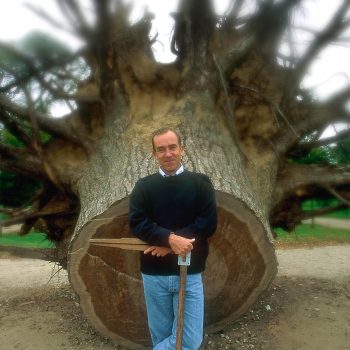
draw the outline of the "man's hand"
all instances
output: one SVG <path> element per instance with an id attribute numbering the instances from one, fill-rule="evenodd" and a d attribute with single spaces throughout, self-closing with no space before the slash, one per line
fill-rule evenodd
<path id="1" fill-rule="evenodd" d="M 193 248 L 193 244 L 195 240 L 194 238 L 192 239 L 188 239 L 181 236 L 179 236 L 173 233 L 170 233 L 168 241 L 170 246 L 173 252 L 178 255 L 186 256 Z"/>
<path id="2" fill-rule="evenodd" d="M 163 257 L 171 253 L 172 253 L 172 249 L 168 247 L 158 246 L 151 246 L 144 250 L 144 254 L 149 254 L 150 252 L 153 256 L 162 257 Z"/>

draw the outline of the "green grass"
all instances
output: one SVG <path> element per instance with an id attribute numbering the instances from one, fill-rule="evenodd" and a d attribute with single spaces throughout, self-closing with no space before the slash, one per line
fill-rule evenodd
<path id="1" fill-rule="evenodd" d="M 326 227 L 318 225 L 303 224 L 297 226 L 293 231 L 289 233 L 280 228 L 277 228 L 274 230 L 277 234 L 277 245 L 280 244 L 290 244 L 295 245 L 302 244 L 316 244 L 339 243 L 350 243 L 350 229 L 339 229 Z"/>
<path id="2" fill-rule="evenodd" d="M 20 236 L 15 233 L 8 233 L 0 235 L 0 246 L 11 246 L 29 248 L 54 248 L 53 244 L 49 241 L 48 241 L 43 233 L 33 231 L 24 236 Z"/>
<path id="3" fill-rule="evenodd" d="M 320 200 L 312 199 L 313 200 L 308 200 L 303 202 L 302 205 L 302 210 L 307 211 L 319 209 L 323 207 L 331 206 L 335 206 L 339 204 L 339 202 L 335 199 L 324 200 Z M 343 219 L 350 219 L 350 208 L 345 208 L 335 212 L 323 215 L 323 217 L 327 217 Z"/>
<path id="4" fill-rule="evenodd" d="M 342 219 L 350 219 L 350 208 L 346 208 L 346 209 L 335 211 L 337 212 L 330 213 L 323 216 L 325 217 L 337 218 Z"/>

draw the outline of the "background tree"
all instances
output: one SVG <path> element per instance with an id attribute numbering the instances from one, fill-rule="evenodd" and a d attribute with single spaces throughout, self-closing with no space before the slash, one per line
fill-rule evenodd
<path id="1" fill-rule="evenodd" d="M 90 246 L 87 241 L 93 237 L 118 237 L 130 235 L 127 222 L 128 196 L 138 178 L 156 170 L 150 155 L 150 133 L 164 124 L 178 128 L 183 135 L 186 147 L 186 167 L 209 174 L 216 188 L 219 219 L 218 230 L 211 243 L 211 251 L 205 276 L 207 331 L 217 330 L 244 312 L 268 286 L 276 274 L 276 259 L 272 243 L 271 225 L 278 225 L 291 229 L 304 217 L 300 203 L 321 190 L 347 204 L 349 200 L 349 167 L 345 165 L 297 163 L 295 159 L 308 156 L 313 149 L 349 135 L 348 129 L 325 141 L 318 139 L 329 124 L 340 122 L 349 124 L 350 87 L 346 87 L 326 100 L 318 101 L 301 87 L 301 81 L 318 53 L 331 43 L 347 40 L 344 34 L 350 23 L 348 15 L 350 1 L 342 1 L 326 27 L 319 31 L 295 27 L 291 16 L 303 6 L 302 0 L 233 1 L 225 16 L 217 16 L 209 0 L 180 0 L 178 9 L 173 15 L 175 21 L 171 48 L 177 59 L 172 63 L 162 64 L 153 59 L 152 46 L 157 38 L 150 36 L 152 14 L 147 13 L 134 25 L 128 20 L 131 8 L 120 1 L 91 0 L 92 16 L 83 11 L 76 0 L 61 0 L 56 2 L 70 24 L 65 27 L 49 14 L 33 6 L 34 11 L 57 27 L 75 33 L 87 44 L 78 52 L 70 52 L 52 39 L 35 37 L 28 48 L 1 43 L 0 49 L 9 59 L 1 60 L 0 121 L 9 132 L 24 144 L 22 148 L 0 143 L 1 170 L 41 180 L 42 186 L 30 209 L 3 223 L 24 222 L 25 231 L 34 225 L 45 231 L 56 243 L 61 264 L 66 265 L 68 253 L 68 270 L 71 284 L 79 296 L 82 308 L 89 321 L 102 333 L 127 346 L 137 348 L 149 343 L 137 257 L 134 253 Z M 295 54 L 293 48 L 294 33 L 298 30 L 308 30 L 314 37 L 303 53 Z M 69 106 L 70 112 L 61 118 L 50 118 L 50 106 L 60 102 Z M 290 47 L 289 54 L 280 54 L 282 42 Z M 39 137 L 42 130 L 51 136 L 45 142 Z"/>

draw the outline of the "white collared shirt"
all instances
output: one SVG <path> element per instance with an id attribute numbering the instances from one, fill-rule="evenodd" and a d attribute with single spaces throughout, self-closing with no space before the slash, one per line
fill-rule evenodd
<path id="1" fill-rule="evenodd" d="M 161 168 L 160 166 L 159 168 L 159 172 L 163 177 L 174 176 L 181 174 L 184 170 L 184 167 L 181 163 L 181 165 L 177 171 L 176 171 L 174 175 L 169 175 L 164 172 Z"/>

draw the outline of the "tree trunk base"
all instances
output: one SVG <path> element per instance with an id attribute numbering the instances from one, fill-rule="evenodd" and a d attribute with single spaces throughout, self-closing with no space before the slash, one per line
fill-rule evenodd
<path id="1" fill-rule="evenodd" d="M 132 237 L 128 224 L 128 198 L 117 202 L 106 211 L 83 226 L 79 233 L 71 243 L 68 270 L 71 284 L 79 296 L 82 309 L 90 324 L 101 333 L 121 345 L 134 349 L 141 349 L 150 345 L 145 306 L 139 264 L 139 252 L 89 245 L 88 241 L 92 238 L 111 238 Z M 268 240 L 266 231 L 258 218 L 244 203 L 227 194 L 217 191 L 218 227 L 216 234 L 210 239 L 210 251 L 205 272 L 203 276 L 205 295 L 205 317 L 206 333 L 221 330 L 230 322 L 242 315 L 257 299 L 261 292 L 267 288 L 277 273 L 277 261 L 272 243 Z"/>

